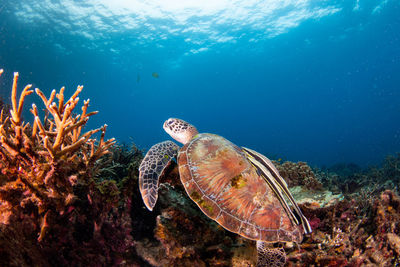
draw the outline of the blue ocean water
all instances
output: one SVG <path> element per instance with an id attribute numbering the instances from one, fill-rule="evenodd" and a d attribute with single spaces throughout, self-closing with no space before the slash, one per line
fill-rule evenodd
<path id="1" fill-rule="evenodd" d="M 98 127 L 105 123 L 109 125 L 106 135 L 122 142 L 134 142 L 145 151 L 154 143 L 170 138 L 162 129 L 162 124 L 168 117 L 178 117 L 193 123 L 200 131 L 220 134 L 238 145 L 252 148 L 272 158 L 281 158 L 293 161 L 305 161 L 316 166 L 331 165 L 341 162 L 351 162 L 364 166 L 380 163 L 386 155 L 400 151 L 400 2 L 396 0 L 359 0 L 325 1 L 321 0 L 249 1 L 207 0 L 200 1 L 156 0 L 151 1 L 95 0 L 84 1 L 66 0 L 0 0 L 0 67 L 6 71 L 0 79 L 0 96 L 9 99 L 13 71 L 20 71 L 20 86 L 30 83 L 47 93 L 64 85 L 71 95 L 79 83 L 85 86 L 81 99 L 91 98 L 91 110 L 99 110 L 100 114 L 90 118 L 89 127 Z M 27 106 L 24 116 L 28 120 L 32 118 Z M 32 101 L 39 102 L 39 98 L 31 97 Z"/>

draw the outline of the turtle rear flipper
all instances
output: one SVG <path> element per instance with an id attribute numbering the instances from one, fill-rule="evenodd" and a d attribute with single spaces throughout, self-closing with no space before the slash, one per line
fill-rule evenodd
<path id="1" fill-rule="evenodd" d="M 179 148 L 180 147 L 171 141 L 166 141 L 159 143 L 152 146 L 145 156 L 139 167 L 139 187 L 144 203 L 151 212 L 156 203 L 158 197 L 158 193 L 159 179 L 162 174 L 164 170 L 170 163 L 173 158 L 177 155 Z"/>
<path id="2" fill-rule="evenodd" d="M 257 241 L 257 267 L 266 267 L 264 266 L 273 267 L 282 267 L 285 265 L 286 259 L 286 254 L 283 248 L 274 248 L 270 247 L 267 243 L 261 241 Z"/>

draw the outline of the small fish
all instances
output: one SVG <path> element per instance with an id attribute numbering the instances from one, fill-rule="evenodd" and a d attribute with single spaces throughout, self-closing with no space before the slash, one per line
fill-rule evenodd
<path id="1" fill-rule="evenodd" d="M 139 83 L 141 78 L 139 74 L 137 76 L 137 83 Z"/>
<path id="2" fill-rule="evenodd" d="M 159 74 L 157 72 L 153 72 L 152 75 L 154 78 L 159 78 Z"/>

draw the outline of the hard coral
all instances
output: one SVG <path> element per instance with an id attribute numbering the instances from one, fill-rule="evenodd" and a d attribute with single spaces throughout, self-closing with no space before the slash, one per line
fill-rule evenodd
<path id="1" fill-rule="evenodd" d="M 17 98 L 17 89 L 18 73 L 14 73 L 11 96 L 12 108 L 8 117 L 2 109 L 0 120 L 0 232 L 14 233 L 23 247 L 29 247 L 31 251 L 47 255 L 46 260 L 36 255 L 16 255 L 13 249 L 8 249 L 9 241 L 2 235 L 0 241 L 1 266 L 19 265 L 70 265 L 94 262 L 100 265 L 118 263 L 118 254 L 124 253 L 129 245 L 129 216 L 124 217 L 129 211 L 119 214 L 116 209 L 119 197 L 118 189 L 115 184 L 109 181 L 98 182 L 95 178 L 97 168 L 92 168 L 100 158 L 109 153 L 109 149 L 114 143 L 114 139 L 104 140 L 106 125 L 100 128 L 84 132 L 83 128 L 89 118 L 98 112 L 87 112 L 89 100 L 84 101 L 80 115 L 73 115 L 79 100 L 79 95 L 83 87 L 79 85 L 75 92 L 67 101 L 64 97 L 64 86 L 57 94 L 54 89 L 48 99 L 40 89 L 35 89 L 36 94 L 40 97 L 45 107 L 46 115 L 42 120 L 34 103 L 30 111 L 35 116 L 33 125 L 24 122 L 21 116 L 25 98 L 34 92 L 29 84 L 24 88 L 19 98 Z M 101 130 L 101 136 L 98 142 L 90 137 Z M 17 257 L 15 263 L 5 260 Z M 100 252 L 103 257 L 97 257 Z M 56 98 L 58 103 L 53 102 Z"/>
<path id="2" fill-rule="evenodd" d="M 399 250 L 400 246 L 400 200 L 394 191 L 385 191 L 378 194 L 372 194 L 362 191 L 350 194 L 339 190 L 336 195 L 328 190 L 317 190 L 313 185 L 310 190 L 305 189 L 314 183 L 306 183 L 307 180 L 319 182 L 314 173 L 306 164 L 286 163 L 285 168 L 278 168 L 288 183 L 294 187 L 290 189 L 305 216 L 309 219 L 313 232 L 305 237 L 301 244 L 284 244 L 288 258 L 285 266 L 398 266 L 400 262 Z M 158 214 L 151 220 L 146 220 L 146 226 L 154 226 L 154 231 L 150 231 L 152 227 L 147 230 L 136 243 L 137 254 L 145 261 L 154 266 L 255 266 L 256 250 L 254 241 L 244 239 L 221 228 L 203 214 L 189 198 L 178 178 L 179 174 L 176 165 L 172 164 L 165 174 L 160 185 L 159 200 L 152 213 L 148 212 L 140 200 L 136 201 L 137 207 L 141 206 L 143 211 L 137 214 Z"/>
<path id="3" fill-rule="evenodd" d="M 393 190 L 398 194 L 400 193 L 400 187 L 398 186 L 400 182 L 400 153 L 396 153 L 395 155 L 388 155 L 382 163 L 382 167 L 372 166 L 365 169 L 362 169 L 354 164 L 337 164 L 331 167 L 320 170 L 316 169 L 316 175 L 326 188 L 334 192 L 341 192 L 347 194 L 351 194 L 355 193 L 360 194 L 364 194 L 366 199 L 378 196 L 380 192 L 388 189 Z"/>
<path id="4" fill-rule="evenodd" d="M 52 115 L 53 119 L 45 118 L 42 124 L 36 105 L 32 105 L 31 111 L 34 115 L 34 122 L 33 127 L 21 120 L 21 116 L 25 97 L 33 93 L 31 85 L 27 85 L 22 92 L 17 102 L 17 87 L 18 73 L 14 73 L 14 78 L 12 90 L 12 102 L 11 117 L 0 118 L 0 164 L 2 176 L 2 184 L 0 190 L 0 199 L 8 203 L 27 206 L 29 202 L 37 207 L 36 211 L 42 218 L 42 229 L 46 224 L 46 212 L 53 210 L 60 213 L 66 212 L 65 208 L 75 200 L 73 188 L 74 183 L 70 181 L 73 176 L 80 176 L 79 182 L 89 182 L 87 178 L 91 167 L 95 161 L 108 152 L 108 148 L 114 143 L 114 138 L 104 142 L 105 126 L 82 134 L 82 128 L 89 118 L 98 112 L 87 113 L 89 100 L 85 101 L 80 115 L 75 116 L 71 115 L 79 100 L 78 96 L 83 87 L 79 86 L 71 98 L 64 103 L 64 86 L 57 95 L 55 89 L 48 100 L 39 89 L 34 90 L 42 99 L 47 111 Z M 98 146 L 94 145 L 94 140 L 89 139 L 92 135 L 100 130 L 103 132 Z M 53 101 L 55 96 L 59 99 L 57 106 Z M 39 236 L 40 240 L 44 236 Z"/>
<path id="5" fill-rule="evenodd" d="M 155 236 L 160 242 L 165 253 L 169 260 L 168 265 L 189 266 L 185 263 L 195 262 L 198 266 L 204 266 L 208 265 L 217 266 L 216 262 L 225 262 L 229 253 L 229 248 L 224 245 L 224 230 L 216 224 L 204 216 L 185 194 L 182 188 L 175 188 L 166 183 L 160 187 L 160 203 L 163 209 L 161 214 L 157 217 L 157 221 L 155 231 Z M 190 235 L 185 233 L 191 233 Z"/>
<path id="6" fill-rule="evenodd" d="M 400 244 L 400 198 L 392 191 L 387 190 L 381 193 L 380 197 L 375 199 L 367 203 L 358 198 L 341 200 L 330 206 L 318 208 L 310 208 L 306 205 L 300 205 L 305 214 L 316 227 L 313 229 L 313 233 L 300 245 L 302 253 L 289 255 L 290 266 L 308 266 L 318 264 L 322 266 L 397 266 L 400 262 L 400 256 L 399 252 Z"/>
<path id="7" fill-rule="evenodd" d="M 304 186 L 308 189 L 315 190 L 322 190 L 322 183 L 318 180 L 310 166 L 303 162 L 299 162 L 295 163 L 293 162 L 287 161 L 281 164 L 277 161 L 272 161 L 277 168 L 282 177 L 284 178 L 287 183 L 289 187 L 298 186 Z"/>

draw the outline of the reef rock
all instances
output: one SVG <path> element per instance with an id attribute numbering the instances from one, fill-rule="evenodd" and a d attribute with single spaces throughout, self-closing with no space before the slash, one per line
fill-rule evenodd
<path id="1" fill-rule="evenodd" d="M 303 204 L 309 207 L 314 208 L 323 208 L 328 206 L 335 205 L 338 201 L 343 200 L 344 196 L 341 194 L 334 194 L 328 190 L 312 190 L 308 189 L 304 186 L 296 186 L 289 189 L 298 204 Z"/>

